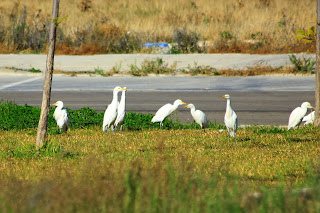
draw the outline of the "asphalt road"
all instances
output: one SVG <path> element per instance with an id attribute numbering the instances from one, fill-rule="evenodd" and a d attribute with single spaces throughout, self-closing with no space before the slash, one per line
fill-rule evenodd
<path id="1" fill-rule="evenodd" d="M 217 91 L 221 90 L 236 91 L 315 91 L 315 76 L 267 76 L 245 77 L 184 77 L 180 76 L 170 77 L 70 77 L 58 75 L 53 76 L 52 91 L 103 91 L 112 90 L 116 85 L 125 86 L 131 90 L 140 91 L 153 91 L 157 90 L 162 91 L 211 91 L 209 90 Z M 43 85 L 43 79 L 42 75 L 34 75 L 30 76 L 20 75 L 14 75 L 10 76 L 0 76 L 0 91 L 42 91 Z"/>
<path id="2" fill-rule="evenodd" d="M 76 109 L 84 107 L 89 107 L 102 112 L 111 101 L 112 97 L 112 88 L 117 85 L 128 87 L 127 98 L 127 110 L 142 113 L 155 113 L 163 104 L 172 103 L 175 99 L 179 98 L 188 103 L 193 103 L 198 108 L 204 111 L 210 121 L 214 121 L 222 123 L 226 104 L 226 100 L 220 97 L 227 93 L 231 95 L 233 109 L 238 113 L 239 124 L 287 125 L 289 114 L 295 107 L 300 106 L 302 102 L 307 101 L 314 105 L 314 76 L 305 76 L 275 77 L 271 76 L 257 77 L 236 77 L 232 78 L 216 77 L 159 77 L 133 78 L 80 77 L 76 77 L 54 76 L 53 81 L 51 103 L 61 99 L 67 108 Z M 43 79 L 41 76 L 33 76 L 14 75 L 10 76 L 1 76 L 0 81 L 0 100 L 9 100 L 21 105 L 26 104 L 34 106 L 41 106 Z M 192 120 L 189 110 L 180 107 L 177 114 L 172 115 L 174 119 L 178 118 L 182 122 L 191 122 Z"/>
<path id="3" fill-rule="evenodd" d="M 248 77 L 184 77 L 180 76 L 168 77 L 143 77 L 139 78 L 127 77 L 68 77 L 54 74 L 52 88 L 52 103 L 58 100 L 64 101 L 66 107 L 73 109 L 89 107 L 102 112 L 111 101 L 113 88 L 118 85 L 127 87 L 127 110 L 144 113 L 155 113 L 163 104 L 170 103 L 179 98 L 188 103 L 193 103 L 198 108 L 204 111 L 210 121 L 223 122 L 226 100 L 220 97 L 228 92 L 231 96 L 233 109 L 237 112 L 240 124 L 259 124 L 286 125 L 291 111 L 305 101 L 314 104 L 315 76 L 270 76 Z M 88 71 L 93 72 L 97 68 L 108 71 L 115 67 L 121 72 L 129 70 L 130 64 L 139 66 L 146 60 L 154 60 L 161 57 L 168 66 L 175 64 L 177 69 L 185 69 L 196 65 L 214 67 L 218 69 L 243 69 L 256 66 L 268 66 L 277 67 L 290 65 L 288 54 L 268 55 L 233 54 L 184 54 L 174 55 L 152 54 L 117 54 L 113 55 L 73 56 L 55 55 L 55 69 L 63 71 Z M 0 99 L 13 101 L 21 105 L 26 104 L 34 106 L 41 106 L 43 79 L 43 75 L 3 69 L 7 67 L 27 70 L 33 68 L 45 71 L 46 55 L 16 55 L 12 54 L 8 55 L 2 54 L 0 58 Z M 182 122 L 192 121 L 189 110 L 180 107 L 177 114 L 172 116 L 177 118 Z M 316 58 L 314 54 L 306 55 L 298 53 L 297 57 L 311 57 Z"/>

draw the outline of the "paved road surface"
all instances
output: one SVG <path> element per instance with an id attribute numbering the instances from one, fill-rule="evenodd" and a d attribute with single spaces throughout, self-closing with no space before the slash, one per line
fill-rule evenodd
<path id="1" fill-rule="evenodd" d="M 276 76 L 238 77 L 183 77 L 77 77 L 53 76 L 52 91 L 64 91 L 68 90 L 89 91 L 101 91 L 110 90 L 118 85 L 127 87 L 132 90 L 145 91 L 157 90 L 162 91 L 185 91 L 189 90 L 196 91 L 203 90 L 207 91 L 209 90 L 248 91 L 315 91 L 315 76 L 292 76 L 284 77 Z M 0 91 L 42 91 L 43 83 L 43 79 L 41 75 L 33 76 L 1 76 L 0 81 Z"/>
<path id="2" fill-rule="evenodd" d="M 158 108 L 168 102 L 172 103 L 175 99 L 179 98 L 188 103 L 192 102 L 199 108 L 205 111 L 210 121 L 223 122 L 226 100 L 219 97 L 227 92 L 231 95 L 233 108 L 238 114 L 240 124 L 263 124 L 286 125 L 291 110 L 305 101 L 310 101 L 313 105 L 315 84 L 314 76 L 294 76 L 282 77 L 276 76 L 248 77 L 235 77 L 231 78 L 219 77 L 147 77 L 143 78 L 121 77 L 68 77 L 55 75 L 53 79 L 52 92 L 52 102 L 59 100 L 64 101 L 66 106 L 73 109 L 85 107 L 90 107 L 97 110 L 104 110 L 107 104 L 111 102 L 112 90 L 116 85 L 128 86 L 127 110 L 145 113 L 155 113 Z M 107 71 L 116 66 L 122 71 L 129 70 L 129 66 L 133 64 L 140 66 L 144 60 L 154 60 L 160 57 L 169 65 L 176 64 L 177 69 L 183 69 L 196 64 L 202 66 L 209 66 L 217 68 L 243 69 L 259 65 L 278 67 L 290 64 L 288 54 L 270 55 L 226 54 L 198 54 L 178 55 L 136 54 L 117 54 L 115 55 L 73 56 L 55 56 L 55 69 L 66 71 L 92 71 L 97 68 Z M 46 55 L 0 55 L 0 94 L 0 99 L 14 101 L 19 104 L 26 104 L 40 107 L 41 102 L 43 81 L 42 75 L 4 70 L 3 67 L 12 67 L 20 69 L 36 69 L 45 70 Z M 178 117 L 182 122 L 191 121 L 191 116 L 187 109 L 179 108 Z M 303 55 L 307 57 L 316 57 L 313 55 Z"/>

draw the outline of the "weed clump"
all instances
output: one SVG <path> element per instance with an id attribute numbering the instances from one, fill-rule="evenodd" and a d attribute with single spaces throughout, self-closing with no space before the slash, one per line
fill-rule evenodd
<path id="1" fill-rule="evenodd" d="M 173 33 L 173 42 L 175 43 L 172 47 L 170 51 L 171 54 L 184 53 L 200 53 L 205 51 L 204 47 L 200 47 L 198 41 L 199 43 L 200 37 L 201 39 L 200 35 L 195 32 L 191 32 L 187 31 L 186 27 L 181 29 L 176 28 Z"/>
<path id="2" fill-rule="evenodd" d="M 304 57 L 298 58 L 294 55 L 292 54 L 293 55 L 289 55 L 289 59 L 293 66 L 293 72 L 295 73 L 300 72 L 305 73 L 309 73 L 314 74 L 314 66 L 316 62 L 316 61 L 311 58 L 312 57 L 306 58 Z"/>
<path id="3" fill-rule="evenodd" d="M 220 75 L 220 73 L 215 68 L 208 66 L 200 66 L 195 61 L 193 66 L 189 65 L 188 66 L 186 70 L 182 70 L 182 74 L 183 73 L 191 74 L 192 76 L 199 75 L 206 75 L 211 76 L 216 75 Z"/>
<path id="4" fill-rule="evenodd" d="M 146 60 L 141 64 L 141 68 L 140 69 L 137 65 L 133 64 L 130 67 L 130 71 L 129 73 L 134 76 L 148 76 L 148 74 L 173 74 L 175 70 L 176 64 L 174 64 L 170 67 L 168 67 L 168 64 L 164 62 L 162 58 L 158 58 L 155 60 Z"/>

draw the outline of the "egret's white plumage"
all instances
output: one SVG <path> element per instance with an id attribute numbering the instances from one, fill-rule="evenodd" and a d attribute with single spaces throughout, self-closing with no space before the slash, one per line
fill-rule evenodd
<path id="1" fill-rule="evenodd" d="M 295 108 L 291 113 L 289 117 L 288 126 L 288 130 L 297 126 L 299 126 L 302 121 L 303 117 L 306 115 L 308 107 L 309 108 L 313 108 L 309 102 L 303 102 L 300 107 Z"/>
<path id="2" fill-rule="evenodd" d="M 191 114 L 196 123 L 198 123 L 200 126 L 202 130 L 202 128 L 204 129 L 208 127 L 208 123 L 207 118 L 204 112 L 200 110 L 196 110 L 195 106 L 193 106 L 195 105 L 191 103 L 186 106 L 183 107 L 188 108 L 190 108 Z"/>
<path id="3" fill-rule="evenodd" d="M 61 132 L 67 132 L 67 131 L 69 127 L 69 120 L 67 110 L 62 108 L 64 105 L 62 101 L 58 101 L 55 103 L 51 105 L 56 106 L 57 106 L 54 112 L 53 117 L 54 117 L 56 121 L 58 126 L 59 126 Z"/>
<path id="4" fill-rule="evenodd" d="M 165 118 L 167 117 L 181 105 L 186 104 L 179 99 L 178 99 L 172 104 L 168 103 L 163 106 L 158 110 L 153 118 L 152 118 L 151 122 L 160 122 L 160 127 L 162 127 L 162 123 Z"/>
<path id="5" fill-rule="evenodd" d="M 313 124 L 315 119 L 315 111 L 313 111 L 307 115 L 303 117 L 302 122 L 305 122 L 304 125 Z"/>
<path id="6" fill-rule="evenodd" d="M 238 123 L 237 115 L 236 115 L 235 111 L 232 110 L 231 105 L 231 99 L 229 94 L 227 94 L 223 96 L 220 96 L 227 99 L 226 112 L 224 118 L 224 122 L 226 126 L 229 133 L 228 142 L 230 137 L 234 137 L 234 143 L 236 140 L 236 135 Z"/>
<path id="7" fill-rule="evenodd" d="M 120 126 L 120 131 L 122 131 L 122 127 L 125 119 L 126 113 L 126 92 L 127 88 L 125 87 L 123 87 L 122 95 L 121 96 L 121 100 L 118 106 L 118 110 L 117 117 L 115 121 L 114 125 L 117 130 L 118 126 Z"/>
<path id="8" fill-rule="evenodd" d="M 120 86 L 116 86 L 113 90 L 113 98 L 111 104 L 109 104 L 106 110 L 105 109 L 103 124 L 103 131 L 107 131 L 107 135 L 109 132 L 109 128 L 111 127 L 113 132 L 113 125 L 115 121 L 117 116 L 118 102 L 118 92 L 122 90 L 123 90 Z"/>

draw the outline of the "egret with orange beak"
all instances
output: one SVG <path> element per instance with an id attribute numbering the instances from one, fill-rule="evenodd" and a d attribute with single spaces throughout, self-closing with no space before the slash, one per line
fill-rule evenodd
<path id="1" fill-rule="evenodd" d="M 193 106 L 195 105 L 191 103 L 186 106 L 183 107 L 186 108 L 190 108 L 190 111 L 192 116 L 195 121 L 195 122 L 199 124 L 201 128 L 201 132 L 203 129 L 205 132 L 205 128 L 208 128 L 208 121 L 206 116 L 204 112 L 200 110 L 196 110 L 195 106 Z"/>
<path id="2" fill-rule="evenodd" d="M 162 121 L 167 117 L 181 105 L 186 104 L 179 99 L 178 99 L 172 104 L 168 103 L 163 106 L 157 111 L 155 115 L 152 119 L 151 122 L 160 122 L 160 129 L 163 126 Z"/>
<path id="3" fill-rule="evenodd" d="M 298 126 L 299 128 L 300 123 L 301 123 L 304 116 L 306 115 L 308 107 L 309 108 L 315 108 L 308 102 L 303 102 L 301 105 L 301 107 L 296 107 L 291 113 L 289 117 L 288 126 L 288 130 L 289 130 Z"/>
<path id="4" fill-rule="evenodd" d="M 229 134 L 228 141 L 229 142 L 230 137 L 234 137 L 234 144 L 236 141 L 236 135 L 238 124 L 238 119 L 236 114 L 231 107 L 231 98 L 229 94 L 227 94 L 223 96 L 220 96 L 227 99 L 226 112 L 224 118 L 224 122 Z"/>
<path id="5" fill-rule="evenodd" d="M 51 105 L 56 106 L 57 106 L 54 112 L 53 116 L 55 119 L 60 129 L 60 132 L 67 132 L 67 131 L 69 127 L 69 119 L 68 114 L 66 109 L 63 109 L 64 104 L 63 103 L 62 101 L 58 101 L 55 103 Z"/>

